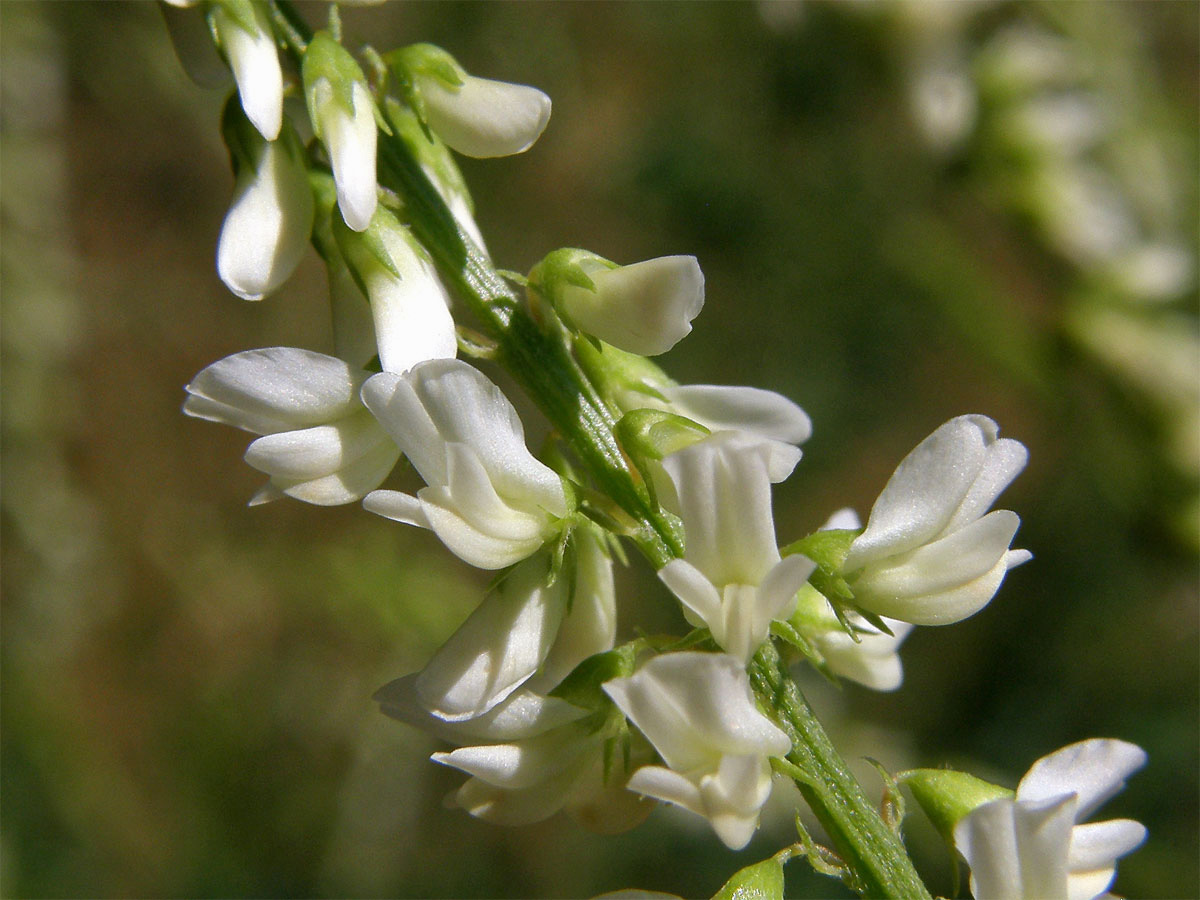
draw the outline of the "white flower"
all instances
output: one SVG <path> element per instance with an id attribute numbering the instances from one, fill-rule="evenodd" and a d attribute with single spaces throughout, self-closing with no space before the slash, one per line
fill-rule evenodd
<path id="1" fill-rule="evenodd" d="M 655 747 L 668 766 L 646 766 L 637 770 L 629 782 L 629 789 L 677 805 L 708 819 L 721 840 L 732 849 L 745 847 L 757 826 L 759 813 L 771 790 L 770 756 L 785 756 L 791 749 L 790 738 L 756 709 L 747 675 L 738 660 L 725 654 L 682 652 L 655 656 L 630 677 L 605 682 L 603 689 Z"/>
<path id="2" fill-rule="evenodd" d="M 872 508 L 866 529 L 851 545 L 842 570 L 859 606 L 873 613 L 921 625 L 938 625 L 959 621 L 982 609 L 995 593 L 1008 569 L 1031 558 L 1027 551 L 1008 549 L 1020 522 L 1016 514 L 1005 509 L 984 513 L 1025 465 L 1028 451 L 1018 441 L 997 438 L 998 426 L 985 416 L 967 415 L 950 420 L 919 444 L 900 464 Z"/>
<path id="3" fill-rule="evenodd" d="M 1133 850 L 1145 840 L 1146 829 L 1136 821 L 1120 819 L 1088 824 L 1077 824 L 1124 787 L 1125 778 L 1145 765 L 1146 753 L 1133 744 L 1113 739 L 1093 739 L 1071 745 L 1037 761 L 1018 786 L 1015 796 L 983 804 L 959 821 L 954 830 L 955 844 L 970 865 L 972 895 L 980 900 L 1082 900 L 1104 896 L 1115 875 L 1115 861 Z"/>
<path id="4" fill-rule="evenodd" d="M 361 386 L 369 374 L 338 359 L 302 349 L 279 347 L 241 352 L 206 367 L 185 388 L 189 395 L 182 409 L 187 415 L 223 423 L 264 435 L 251 443 L 245 458 L 250 465 L 270 475 L 270 483 L 251 501 L 252 505 L 287 495 L 319 506 L 352 503 L 380 484 L 399 460 L 399 451 L 358 399 Z"/>
<path id="5" fill-rule="evenodd" d="M 447 293 L 427 253 L 390 211 L 380 206 L 375 213 L 365 236 L 349 230 L 335 221 L 333 228 L 345 260 L 365 290 L 368 298 L 380 364 L 384 372 L 401 373 L 426 360 L 453 358 L 457 352 L 457 335 Z"/>
<path id="6" fill-rule="evenodd" d="M 557 532 L 557 522 L 569 512 L 561 478 L 531 455 L 525 446 L 521 422 L 510 402 L 484 375 L 466 363 L 448 359 L 421 363 L 403 376 L 385 372 L 369 379 L 363 389 L 363 400 L 401 448 L 427 484 L 415 497 L 394 491 L 373 491 L 363 503 L 371 511 L 408 524 L 432 529 L 453 552 L 472 565 L 488 569 L 503 568 L 530 555 Z"/>
<path id="7" fill-rule="evenodd" d="M 783 479 L 799 461 L 800 451 L 790 445 L 757 439 L 738 432 L 720 432 L 664 458 L 663 466 L 673 483 L 685 534 L 686 558 L 670 561 L 657 574 L 683 603 L 692 621 L 706 623 L 718 645 L 746 664 L 767 636 L 771 621 L 788 616 L 794 607 L 797 593 L 815 567 L 805 556 L 793 555 L 781 560 L 776 544 L 769 485 Z"/>
<path id="8" fill-rule="evenodd" d="M 429 126 L 449 147 L 467 156 L 478 158 L 500 157 L 524 152 L 535 142 L 545 128 L 551 114 L 551 100 L 545 93 L 533 87 L 480 78 L 460 72 L 461 84 L 455 86 L 432 74 L 417 73 L 416 83 L 424 104 L 424 112 Z"/>
<path id="9" fill-rule="evenodd" d="M 575 539 L 577 557 L 574 580 L 560 576 L 550 581 L 551 553 L 545 549 L 516 566 L 436 653 L 415 680 L 415 690 L 422 707 L 443 721 L 460 722 L 482 716 L 522 686 L 536 691 L 551 690 L 585 658 L 612 648 L 615 631 L 615 602 L 610 561 L 593 537 L 577 532 Z"/>
<path id="10" fill-rule="evenodd" d="M 259 143 L 253 166 L 241 165 L 237 174 L 233 200 L 222 226 L 217 253 L 217 268 L 221 279 L 234 294 L 246 300 L 258 300 L 277 289 L 294 271 L 309 243 L 314 214 L 314 202 L 301 149 L 289 126 L 280 140 Z"/>
<path id="11" fill-rule="evenodd" d="M 264 11 L 260 5 L 245 4 L 243 9 L 253 14 L 253 24 L 231 14 L 220 4 L 213 4 L 211 19 L 221 46 L 232 70 L 243 108 L 251 121 L 266 141 L 273 141 L 279 136 L 282 120 L 283 80 L 273 33 Z"/>
<path id="12" fill-rule="evenodd" d="M 592 283 L 592 289 L 569 283 L 561 287 L 554 301 L 573 324 L 583 331 L 628 352 L 651 356 L 666 352 L 691 331 L 691 322 L 699 313 L 704 303 L 704 278 L 695 256 L 668 256 L 623 266 L 613 266 L 595 256 L 585 255 L 577 264 Z"/>

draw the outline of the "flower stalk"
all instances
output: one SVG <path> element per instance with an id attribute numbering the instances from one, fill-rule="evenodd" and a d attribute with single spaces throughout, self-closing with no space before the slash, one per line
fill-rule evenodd
<path id="1" fill-rule="evenodd" d="M 428 251 L 446 286 L 468 306 L 497 348 L 494 360 L 514 376 L 577 455 L 581 466 L 637 526 L 629 536 L 657 571 L 684 554 L 677 530 L 628 461 L 613 433 L 620 414 L 605 402 L 598 387 L 571 354 L 568 342 L 536 321 L 519 296 L 461 226 L 417 160 L 398 136 L 379 134 L 377 175 L 380 185 L 402 198 L 405 219 L 417 239 Z M 804 776 L 795 781 L 829 835 L 865 897 L 929 898 L 897 834 L 892 832 L 844 764 L 790 675 L 770 640 L 752 660 L 748 673 L 757 698 L 793 741 L 789 759 Z M 298 67 L 312 32 L 288 0 L 272 2 L 281 40 Z"/>

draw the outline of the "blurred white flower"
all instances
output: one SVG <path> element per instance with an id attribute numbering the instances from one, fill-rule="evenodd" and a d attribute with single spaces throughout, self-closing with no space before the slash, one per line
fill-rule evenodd
<path id="1" fill-rule="evenodd" d="M 757 439 L 738 432 L 719 432 L 663 459 L 663 466 L 672 481 L 685 533 L 685 557 L 668 563 L 657 574 L 680 600 L 690 621 L 708 626 L 716 642 L 726 651 L 746 664 L 766 638 L 771 621 L 790 615 L 798 592 L 815 567 L 805 556 L 793 555 L 782 560 L 777 549 L 769 487 L 787 476 L 800 458 L 800 451 L 790 445 Z"/>
<path id="2" fill-rule="evenodd" d="M 1125 778 L 1145 765 L 1146 753 L 1134 744 L 1112 739 L 1092 739 L 1068 746 L 1037 761 L 1022 779 L 1013 798 L 1004 798 L 983 804 L 960 820 L 954 829 L 955 844 L 971 867 L 970 883 L 973 896 L 985 900 L 1089 900 L 1105 895 L 1115 876 L 1117 859 L 1131 852 L 1145 840 L 1146 829 L 1135 821 L 1122 819 L 1086 824 L 1078 824 L 1124 787 Z"/>
<path id="3" fill-rule="evenodd" d="M 865 530 L 851 545 L 842 572 L 854 593 L 855 601 L 863 610 L 920 625 L 949 624 L 974 614 L 992 598 L 1008 569 L 1030 558 L 1028 551 L 1008 549 L 1019 525 L 1018 515 L 1008 510 L 987 511 L 996 498 L 1023 468 L 1028 455 L 1023 445 L 1011 439 L 999 439 L 997 424 L 984 416 L 966 415 L 950 420 L 925 439 L 902 461 L 874 505 Z"/>
<path id="4" fill-rule="evenodd" d="M 483 374 L 464 362 L 448 359 L 424 362 L 403 375 L 385 372 L 369 379 L 363 389 L 363 401 L 397 443 L 428 485 L 413 496 L 393 491 L 375 491 L 363 501 L 368 510 L 405 523 L 432 529 L 448 547 L 467 562 L 484 569 L 504 568 L 530 555 L 558 531 L 558 521 L 568 514 L 567 498 L 559 475 L 533 457 L 525 446 L 522 424 L 510 402 Z"/>
<path id="5" fill-rule="evenodd" d="M 188 415 L 232 425 L 263 436 L 249 444 L 245 461 L 270 476 L 270 483 L 251 500 L 252 505 L 287 495 L 319 506 L 353 503 L 382 482 L 398 461 L 400 452 L 363 405 L 358 392 L 369 374 L 333 357 L 297 348 L 277 347 L 236 353 L 203 369 L 185 389 L 189 395 L 182 409 Z"/>
<path id="6" fill-rule="evenodd" d="M 791 749 L 790 738 L 756 709 L 747 675 L 738 660 L 726 654 L 682 652 L 660 655 L 650 660 L 631 676 L 604 683 L 604 690 L 654 746 L 668 766 L 642 766 L 630 778 L 629 789 L 682 807 L 708 819 L 720 839 L 733 850 L 746 846 L 758 824 L 759 813 L 771 790 L 770 756 L 785 756 Z"/>

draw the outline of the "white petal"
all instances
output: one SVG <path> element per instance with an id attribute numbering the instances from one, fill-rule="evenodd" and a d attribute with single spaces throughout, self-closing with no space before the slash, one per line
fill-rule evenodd
<path id="1" fill-rule="evenodd" d="M 356 501 L 369 492 L 385 479 L 394 467 L 399 458 L 399 451 L 387 440 L 376 444 L 360 456 L 345 463 L 340 469 L 325 476 L 313 479 L 290 480 L 277 476 L 272 476 L 272 485 L 283 493 L 295 499 L 319 505 L 340 505 Z"/>
<path id="2" fill-rule="evenodd" d="M 715 623 L 720 621 L 722 613 L 721 607 L 722 599 L 721 595 L 708 579 L 694 566 L 685 560 L 675 559 L 658 571 L 658 576 L 683 604 L 711 629 Z"/>
<path id="3" fill-rule="evenodd" d="M 445 442 L 430 412 L 415 392 L 411 378 L 394 373 L 385 372 L 370 377 L 362 387 L 362 401 L 404 453 L 416 470 L 428 484 L 444 484 L 446 480 L 446 465 Z"/>
<path id="4" fill-rule="evenodd" d="M 650 797 L 677 805 L 698 815 L 704 816 L 704 810 L 698 787 L 682 775 L 670 769 L 658 766 L 644 766 L 636 771 L 627 784 L 628 789 Z"/>
<path id="5" fill-rule="evenodd" d="M 354 231 L 364 231 L 369 225 L 377 205 L 376 155 L 377 132 L 372 101 L 366 88 L 356 81 L 352 86 L 353 111 L 346 111 L 334 97 L 332 87 L 326 80 L 321 80 L 313 88 L 314 105 L 324 144 L 328 150 L 337 190 L 338 205 L 345 223 Z"/>
<path id="6" fill-rule="evenodd" d="M 732 432 L 720 432 L 664 458 L 663 465 L 673 481 L 679 501 L 685 533 L 686 547 L 685 558 L 699 569 L 718 588 L 730 583 L 756 585 L 779 559 L 776 545 L 770 493 L 769 463 L 771 452 L 763 442 Z"/>
<path id="7" fill-rule="evenodd" d="M 1014 817 L 1016 803 L 1007 798 L 981 805 L 957 823 L 954 830 L 955 845 L 970 867 L 971 892 L 974 897 L 989 900 L 1022 900 L 1020 861 L 1018 855 Z"/>
<path id="8" fill-rule="evenodd" d="M 770 439 L 792 444 L 800 444 L 808 439 L 812 432 L 811 420 L 801 408 L 779 393 L 746 386 L 684 385 L 663 387 L 662 392 L 671 402 L 679 414 L 698 422 L 713 431 L 729 430 L 749 432 Z"/>
<path id="9" fill-rule="evenodd" d="M 482 716 L 457 722 L 448 722 L 433 715 L 420 704 L 415 690 L 419 672 L 394 680 L 378 690 L 373 697 L 385 715 L 418 727 L 459 745 L 488 741 L 510 742 L 538 735 L 586 716 L 588 712 L 557 698 L 549 697 L 524 689 L 517 690 Z"/>
<path id="10" fill-rule="evenodd" d="M 1022 897 L 1029 898 L 1067 898 L 1067 861 L 1076 808 L 1075 798 L 1067 797 L 1033 803 L 1020 801 L 1014 805 L 1014 822 L 1021 875 Z"/>
<path id="11" fill-rule="evenodd" d="M 445 487 L 437 486 L 423 490 L 418 495 L 428 503 L 433 502 L 452 510 L 467 521 L 477 530 L 492 537 L 522 541 L 542 538 L 547 529 L 548 517 L 539 510 L 531 512 L 509 505 L 497 492 L 487 471 L 472 447 L 459 443 L 448 443 L 445 448 L 447 459 L 447 481 Z"/>
<path id="12" fill-rule="evenodd" d="M 508 826 L 524 825 L 541 821 L 558 812 L 566 801 L 578 776 L 578 767 L 570 767 L 526 789 L 510 790 L 490 785 L 480 779 L 470 778 L 454 795 L 454 802 L 474 817 L 496 824 Z"/>
<path id="13" fill-rule="evenodd" d="M 945 537 L 898 557 L 894 561 L 878 567 L 869 566 L 861 579 L 863 587 L 874 596 L 903 597 L 940 593 L 970 582 L 990 572 L 1005 555 L 1019 525 L 1019 517 L 1009 510 L 997 510 Z"/>
<path id="14" fill-rule="evenodd" d="M 999 439 L 987 446 L 981 469 L 966 496 L 942 533 L 947 533 L 964 526 L 984 515 L 999 495 L 1025 467 L 1028 459 L 1028 452 L 1022 443 L 1009 439 Z"/>
<path id="15" fill-rule="evenodd" d="M 1138 822 L 1126 819 L 1118 819 L 1095 823 L 1078 825 L 1072 830 L 1068 865 L 1072 873 L 1110 868 L 1115 860 L 1133 851 L 1145 841 L 1148 830 Z M 1108 888 L 1106 883 L 1100 890 Z"/>
<path id="16" fill-rule="evenodd" d="M 516 568 L 496 590 L 489 595 L 437 652 L 417 679 L 417 691 L 422 704 L 436 715 L 449 721 L 459 721 L 481 715 L 505 699 L 535 672 L 547 655 L 564 612 L 565 596 L 562 581 L 546 588 L 547 560 L 540 556 Z"/>
<path id="17" fill-rule="evenodd" d="M 393 520 L 427 529 L 433 528 L 425 515 L 423 506 L 417 497 L 392 490 L 373 490 L 363 498 L 363 506 L 368 511 Z"/>
<path id="18" fill-rule="evenodd" d="M 1112 739 L 1090 739 L 1070 745 L 1038 760 L 1021 781 L 1017 789 L 1017 799 L 1035 801 L 1070 793 L 1079 795 L 1079 818 L 1083 819 L 1123 788 L 1127 777 L 1145 765 L 1147 756 L 1141 748 L 1128 742 Z"/>
<path id="19" fill-rule="evenodd" d="M 254 35 L 246 31 L 218 6 L 213 9 L 214 20 L 221 43 L 237 84 L 242 106 L 249 120 L 267 141 L 273 141 L 278 137 L 282 120 L 282 73 L 272 31 L 259 9 L 253 10 L 258 30 Z"/>
<path id="20" fill-rule="evenodd" d="M 797 594 L 800 589 L 807 581 L 816 567 L 815 562 L 800 554 L 793 554 L 783 559 L 768 572 L 758 589 L 758 618 L 767 622 L 788 617 L 794 608 Z"/>
<path id="21" fill-rule="evenodd" d="M 969 617 L 987 605 L 998 589 L 1008 569 L 1006 556 L 1000 559 L 993 568 L 983 575 L 967 583 L 942 592 L 909 596 L 878 594 L 871 592 L 869 582 L 862 585 L 856 582 L 855 601 L 863 608 L 882 616 L 886 616 L 919 625 L 929 626 L 950 624 Z"/>
<path id="22" fill-rule="evenodd" d="M 509 536 L 497 537 L 480 529 L 476 523 L 465 518 L 456 510 L 442 504 L 444 489 L 428 489 L 421 490 L 422 515 L 449 550 L 472 566 L 487 570 L 497 570 L 514 564 L 528 557 L 545 543 L 545 537 L 539 532 L 525 538 Z"/>
<path id="23" fill-rule="evenodd" d="M 578 664 L 591 655 L 612 649 L 616 628 L 616 604 L 612 562 L 594 537 L 583 535 L 578 539 L 575 578 L 569 612 L 561 624 L 553 647 L 537 680 L 553 687 L 560 683 Z"/>
<path id="24" fill-rule="evenodd" d="M 596 290 L 569 285 L 560 293 L 563 310 L 580 329 L 626 351 L 649 356 L 665 353 L 691 331 L 691 322 L 699 313 L 704 303 L 704 278 L 695 256 L 669 256 L 613 268 L 600 268 L 588 272 Z"/>
<path id="25" fill-rule="evenodd" d="M 432 265 L 417 253 L 405 238 L 389 229 L 379 229 L 379 236 L 402 277 L 397 277 L 380 264 L 364 274 L 381 366 L 385 372 L 402 373 L 427 360 L 452 358 L 458 353 L 455 325 L 447 304 L 447 295 Z"/>
<path id="26" fill-rule="evenodd" d="M 456 88 L 448 87 L 435 77 L 419 77 L 418 82 L 430 128 L 451 148 L 467 156 L 485 158 L 512 155 L 528 149 L 542 133 L 550 117 L 551 102 L 549 97 L 535 88 L 464 75 L 464 84 Z"/>
<path id="27" fill-rule="evenodd" d="M 191 415 L 236 426 L 261 435 L 336 421 L 358 409 L 358 391 L 367 373 L 355 370 L 342 360 L 298 348 L 276 347 L 242 352 L 223 359 L 202 370 L 185 389 L 190 395 L 183 410 Z"/>
<path id="28" fill-rule="evenodd" d="M 944 424 L 922 442 L 902 460 L 872 508 L 866 529 L 853 543 L 844 563 L 845 571 L 853 572 L 871 559 L 898 554 L 915 548 L 942 533 L 967 495 L 982 467 L 986 454 L 986 432 L 980 422 L 991 422 L 976 416 L 960 416 Z"/>
<path id="29" fill-rule="evenodd" d="M 236 295 L 247 300 L 258 300 L 277 289 L 294 271 L 309 243 L 314 212 L 313 197 L 308 184 L 307 173 L 291 156 L 283 140 L 264 144 L 255 170 L 244 169 L 239 175 L 233 200 L 222 225 L 217 254 L 218 274 L 225 285 Z"/>
<path id="30" fill-rule="evenodd" d="M 724 756 L 715 774 L 702 778 L 699 785 L 706 816 L 721 839 L 730 849 L 739 850 L 748 843 L 758 824 L 759 811 L 768 798 L 771 788 L 771 771 L 767 758 L 760 756 Z"/>
<path id="31" fill-rule="evenodd" d="M 509 744 L 492 744 L 463 747 L 448 753 L 434 753 L 433 761 L 456 768 L 495 786 L 511 790 L 524 789 L 553 777 L 576 762 L 583 751 L 590 749 L 581 732 L 575 729 L 560 728 L 535 737 Z"/>
<path id="32" fill-rule="evenodd" d="M 720 756 L 758 754 L 782 756 L 791 750 L 790 739 L 755 708 L 746 673 L 737 660 L 726 654 L 680 652 L 655 656 L 630 677 L 605 682 L 603 689 L 648 738 L 671 768 L 681 771 L 714 768 Z"/>
<path id="33" fill-rule="evenodd" d="M 272 434 L 259 438 L 250 444 L 245 456 L 246 461 L 253 467 L 270 475 L 293 480 L 307 480 L 331 474 L 374 450 L 382 443 L 395 447 L 365 410 L 362 415 L 352 415 L 332 424 Z"/>

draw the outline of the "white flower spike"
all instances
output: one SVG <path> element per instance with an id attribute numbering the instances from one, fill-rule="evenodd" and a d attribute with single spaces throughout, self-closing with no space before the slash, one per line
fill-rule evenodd
<path id="1" fill-rule="evenodd" d="M 704 277 L 695 256 L 668 256 L 623 266 L 619 266 L 585 251 L 561 251 L 574 255 L 571 263 L 590 285 L 569 282 L 547 285 L 553 303 L 577 328 L 625 351 L 648 356 L 664 354 L 692 330 L 691 322 L 701 311 L 704 301 Z"/>
<path id="2" fill-rule="evenodd" d="M 558 531 L 558 521 L 568 514 L 567 498 L 560 477 L 530 454 L 525 445 L 521 422 L 510 402 L 484 375 L 466 363 L 448 359 L 422 363 L 403 376 L 385 372 L 370 378 L 363 388 L 363 400 L 401 448 L 428 485 L 414 496 L 392 491 L 373 491 L 363 503 L 372 512 L 409 524 L 432 529 L 453 552 L 472 565 L 487 569 L 503 568 L 529 556 Z"/>
<path id="3" fill-rule="evenodd" d="M 995 594 L 1007 570 L 1031 558 L 1027 551 L 1008 549 L 1020 522 L 1016 514 L 1007 510 L 987 511 L 996 498 L 1021 470 L 1028 459 L 1025 447 L 1015 440 L 998 438 L 998 425 L 984 416 L 966 415 L 950 420 L 925 439 L 902 461 L 874 505 L 864 532 L 854 540 L 844 561 L 843 574 L 854 593 L 856 603 L 867 611 L 920 625 L 940 625 L 959 621 L 979 611 Z"/>
<path id="4" fill-rule="evenodd" d="M 770 756 L 784 756 L 792 749 L 789 738 L 756 709 L 747 675 L 738 660 L 726 654 L 681 652 L 655 656 L 630 677 L 605 682 L 603 689 L 655 747 L 668 766 L 645 766 L 635 771 L 628 789 L 678 805 L 709 820 L 720 839 L 733 850 L 746 846 L 757 826 L 759 813 L 771 790 Z"/>
<path id="5" fill-rule="evenodd" d="M 313 38 L 305 52 L 302 69 L 306 99 L 314 130 L 327 149 L 337 190 L 338 206 L 347 225 L 355 231 L 365 231 L 370 224 L 377 205 L 376 155 L 377 135 L 376 109 L 361 69 L 346 50 L 323 31 Z"/>
<path id="6" fill-rule="evenodd" d="M 361 234 L 334 218 L 333 230 L 343 257 L 368 298 L 380 364 L 384 372 L 401 373 L 426 360 L 454 358 L 458 352 L 455 324 L 448 306 L 449 298 L 427 253 L 388 209 L 379 206 L 368 229 Z"/>
<path id="7" fill-rule="evenodd" d="M 189 395 L 183 407 L 185 414 L 235 426 L 260 435 L 247 449 L 246 462 L 270 476 L 270 483 L 250 502 L 255 505 L 285 495 L 317 505 L 336 505 L 354 502 L 380 484 L 399 460 L 399 451 L 359 400 L 359 389 L 369 374 L 335 358 L 296 348 L 278 347 L 242 352 L 219 361 L 202 370 L 185 389 Z"/>
<path id="8" fill-rule="evenodd" d="M 1013 798 L 1003 798 L 981 805 L 960 820 L 954 830 L 955 844 L 970 866 L 972 895 L 980 900 L 1091 900 L 1105 895 L 1115 876 L 1116 860 L 1134 850 L 1145 840 L 1146 829 L 1136 821 L 1120 819 L 1088 824 L 1078 824 L 1123 787 L 1126 778 L 1146 763 L 1146 753 L 1133 744 L 1113 739 L 1093 739 L 1071 745 L 1037 761 L 1021 781 Z"/>
<path id="9" fill-rule="evenodd" d="M 226 136 L 236 161 L 236 179 L 233 199 L 222 226 L 217 253 L 217 269 L 222 282 L 235 294 L 245 300 L 257 301 L 279 288 L 295 269 L 308 246 L 314 217 L 314 202 L 302 149 L 290 125 L 283 130 L 278 140 L 267 142 L 251 129 L 237 102 L 231 99 L 226 108 L 225 124 Z"/>
<path id="10" fill-rule="evenodd" d="M 757 439 L 737 432 L 720 432 L 664 458 L 663 465 L 673 483 L 685 533 L 686 557 L 669 562 L 657 574 L 685 606 L 690 621 L 707 625 L 718 645 L 745 664 L 767 637 L 771 621 L 789 616 L 795 606 L 797 593 L 816 565 L 800 554 L 781 559 L 776 546 L 769 485 L 785 478 L 799 459 L 801 451 L 789 445 Z"/>
<path id="11" fill-rule="evenodd" d="M 246 115 L 265 140 L 274 141 L 278 137 L 282 123 L 283 79 L 272 29 L 260 4 L 246 3 L 214 3 L 211 10 L 211 20 L 219 42 L 230 65 Z"/>

